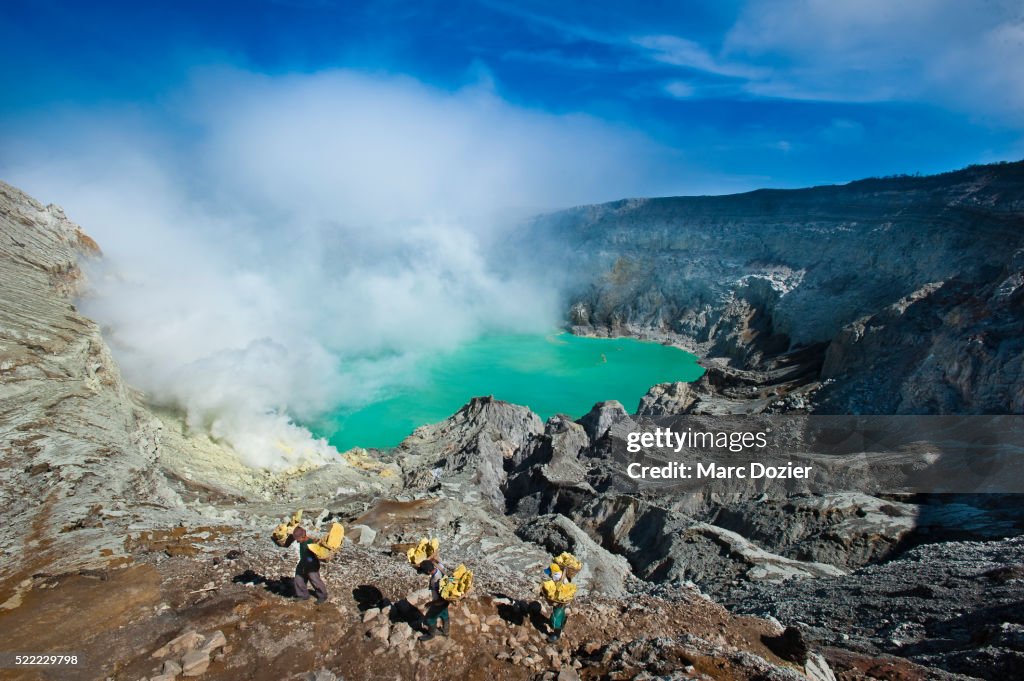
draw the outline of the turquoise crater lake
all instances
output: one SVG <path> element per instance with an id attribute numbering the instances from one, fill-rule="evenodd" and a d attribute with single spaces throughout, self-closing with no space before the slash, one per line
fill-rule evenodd
<path id="1" fill-rule="evenodd" d="M 670 346 L 624 338 L 589 338 L 563 333 L 544 335 L 497 335 L 480 338 L 450 352 L 437 355 L 419 367 L 422 380 L 361 408 L 339 410 L 311 428 L 342 452 L 353 447 L 386 448 L 396 446 L 417 427 L 445 419 L 475 396 L 492 395 L 496 398 L 529 407 L 544 419 L 561 412 L 577 418 L 587 413 L 596 402 L 613 399 L 620 401 L 629 412 L 635 410 L 639 400 L 653 384 L 671 381 L 694 381 L 704 373 L 694 355 Z"/>

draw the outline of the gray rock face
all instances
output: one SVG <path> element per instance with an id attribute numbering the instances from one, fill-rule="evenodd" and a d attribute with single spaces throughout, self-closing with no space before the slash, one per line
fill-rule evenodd
<path id="1" fill-rule="evenodd" d="M 730 559 L 726 567 L 739 568 L 736 574 L 751 581 L 766 582 L 778 582 L 809 577 L 835 576 L 844 574 L 843 570 L 829 564 L 788 559 L 765 550 L 738 534 L 707 523 L 696 523 L 689 527 L 683 537 L 684 546 L 673 552 L 673 560 L 684 564 L 690 570 L 701 561 L 701 557 L 712 552 L 700 546 L 706 542 L 725 551 Z M 691 546 L 701 547 L 694 551 Z M 678 577 L 688 577 L 685 573 Z"/>
<path id="2" fill-rule="evenodd" d="M 603 548 L 567 517 L 555 514 L 541 516 L 526 522 L 517 530 L 517 535 L 523 539 L 542 546 L 553 556 L 567 550 L 583 562 L 584 566 L 577 579 L 587 591 L 611 597 L 623 597 L 629 593 L 627 585 L 632 578 L 631 566 L 622 556 L 614 555 Z"/>
<path id="3" fill-rule="evenodd" d="M 121 536 L 104 528 L 123 526 L 118 500 L 146 499 L 152 503 L 173 507 L 182 502 L 155 468 L 161 424 L 139 405 L 123 382 L 96 325 L 78 314 L 70 300 L 82 278 L 76 259 L 97 256 L 99 248 L 56 207 L 43 207 L 11 186 L 0 183 L 0 334 L 0 445 L 5 463 L 0 469 L 0 505 L 8 519 L 0 529 L 0 544 L 12 555 L 32 555 L 51 569 L 71 569 L 100 562 L 99 552 L 107 548 L 113 556 L 123 555 Z M 49 535 L 29 539 L 32 522 L 45 517 Z M 0 576 L 27 567 L 19 561 L 3 561 Z M 41 543 L 30 549 L 26 542 Z"/>
<path id="4" fill-rule="evenodd" d="M 690 408 L 699 400 L 690 383 L 676 382 L 655 385 L 641 399 L 636 412 L 637 416 L 653 416 L 682 414 L 689 413 Z"/>
<path id="5" fill-rule="evenodd" d="M 706 415 L 723 415 L 777 413 L 808 413 L 813 407 L 813 397 L 820 388 L 819 375 L 827 344 L 816 344 L 762 359 L 757 369 L 740 369 L 729 366 L 720 358 L 708 358 L 700 361 L 706 372 L 697 380 L 691 383 L 674 382 L 655 385 L 641 398 L 635 416 L 650 417 L 683 414 Z"/>
<path id="6" fill-rule="evenodd" d="M 574 511 L 572 515 L 578 525 L 601 538 L 602 545 L 628 558 L 637 576 L 652 582 L 695 582 L 703 588 L 716 592 L 726 589 L 738 579 L 777 582 L 783 579 L 841 575 L 845 571 L 831 565 L 791 559 L 765 550 L 738 534 L 679 512 L 623 495 L 605 495 Z"/>
<path id="7" fill-rule="evenodd" d="M 539 417 L 527 408 L 487 397 L 474 398 L 450 418 L 437 424 L 420 427 L 398 447 L 398 459 L 407 474 L 413 476 L 409 481 L 412 485 L 427 488 L 443 480 L 453 484 L 464 479 L 471 479 L 482 496 L 494 509 L 504 512 L 505 502 L 501 489 L 506 477 L 505 466 L 513 467 L 528 455 L 531 445 L 545 430 Z"/>
<path id="8" fill-rule="evenodd" d="M 602 438 L 613 424 L 625 417 L 627 413 L 622 404 L 615 400 L 611 400 L 595 404 L 591 411 L 579 419 L 578 423 L 583 426 L 590 440 L 596 441 Z"/>
<path id="9" fill-rule="evenodd" d="M 503 488 L 507 511 L 529 523 L 520 528 L 520 536 L 547 545 L 545 533 L 522 534 L 537 515 L 562 514 L 606 550 L 626 558 L 637 577 L 656 583 L 692 581 L 711 593 L 725 593 L 740 581 L 766 581 L 839 575 L 850 569 L 883 559 L 899 546 L 919 521 L 918 507 L 855 493 L 816 496 L 805 493 L 768 496 L 753 480 L 732 480 L 719 492 L 697 491 L 677 497 L 640 492 L 626 477 L 622 463 L 610 457 L 608 448 L 613 438 L 623 441 L 626 433 L 640 429 L 639 417 L 623 415 L 613 408 L 607 432 L 597 442 L 590 442 L 579 426 L 559 417 L 551 419 L 519 466 L 511 471 Z M 950 518 L 947 526 L 963 526 L 963 521 Z M 591 414 L 601 414 L 600 405 Z M 801 430 L 792 423 L 794 433 Z"/>
<path id="10" fill-rule="evenodd" d="M 925 545 L 910 550 L 895 560 L 863 568 L 846 577 L 818 579 L 810 587 L 805 583 L 787 583 L 770 587 L 751 585 L 736 591 L 730 603 L 743 611 L 772 614 L 784 622 L 805 622 L 804 633 L 816 644 L 828 643 L 875 653 L 887 652 L 972 677 L 995 679 L 1013 678 L 1024 659 L 1024 653 L 1013 633 L 1022 622 L 1021 576 L 1010 567 L 1024 565 L 1024 539 L 1015 538 L 994 542 L 949 542 Z"/>
<path id="11" fill-rule="evenodd" d="M 838 566 L 857 567 L 884 559 L 916 527 L 919 510 L 914 506 L 857 493 L 839 493 L 823 496 L 794 496 L 784 499 L 768 499 L 739 501 L 721 508 L 714 513 L 713 522 L 720 527 L 736 532 L 760 546 L 792 559 L 823 562 Z"/>
<path id="12" fill-rule="evenodd" d="M 1021 413 L 1021 307 L 1024 235 L 1018 227 L 1024 214 L 1024 162 L 978 167 L 931 177 L 866 180 L 845 185 L 790 191 L 763 190 L 734 196 L 628 200 L 574 209 L 536 219 L 520 238 L 549 247 L 548 260 L 577 267 L 563 277 L 575 291 L 570 303 L 571 324 L 583 333 L 638 336 L 679 342 L 705 357 L 723 357 L 739 368 L 761 368 L 764 361 L 790 349 L 831 342 L 825 375 L 838 379 L 828 396 L 829 412 L 899 413 L 974 411 Z"/>
<path id="13" fill-rule="evenodd" d="M 583 426 L 562 415 L 557 415 L 548 420 L 543 434 L 534 441 L 519 464 L 515 467 L 503 489 L 506 507 L 523 514 L 538 512 L 543 508 L 552 508 L 561 505 L 559 499 L 564 496 L 573 497 L 593 495 L 594 491 L 587 481 L 587 467 L 581 459 L 582 453 L 590 446 L 590 440 Z"/>
<path id="14" fill-rule="evenodd" d="M 585 472 L 579 461 L 580 453 L 590 445 L 590 440 L 583 426 L 562 415 L 555 415 L 546 423 L 544 435 L 535 448 L 533 455 L 547 463 L 542 464 L 544 477 L 553 484 L 574 484 L 582 481 Z"/>
<path id="15" fill-rule="evenodd" d="M 1020 250 L 992 281 L 982 286 L 958 279 L 926 285 L 886 308 L 851 323 L 840 332 L 829 346 L 821 376 L 831 382 L 818 394 L 820 412 L 837 413 L 1024 413 L 1024 250 Z"/>

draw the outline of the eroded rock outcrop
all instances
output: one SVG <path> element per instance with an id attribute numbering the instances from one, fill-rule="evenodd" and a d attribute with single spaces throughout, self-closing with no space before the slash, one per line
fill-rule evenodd
<path id="1" fill-rule="evenodd" d="M 734 368 L 762 370 L 773 357 L 797 349 L 831 342 L 825 376 L 838 379 L 828 390 L 828 411 L 874 413 L 1022 412 L 1020 327 L 1024 206 L 1024 162 L 975 167 L 931 177 L 877 179 L 791 191 L 763 190 L 732 196 L 635 199 L 569 210 L 536 219 L 520 238 L 545 247 L 547 258 L 576 268 L 563 277 L 577 285 L 569 305 L 571 322 L 580 333 L 636 336 L 679 343 L 703 357 L 725 357 Z"/>
<path id="2" fill-rule="evenodd" d="M 917 506 L 874 497 L 864 494 L 847 492 L 824 495 L 791 496 L 784 499 L 766 498 L 733 502 L 714 511 L 713 522 L 777 553 L 797 560 L 818 561 L 844 567 L 855 567 L 880 561 L 900 547 L 902 540 L 917 527 L 919 511 Z"/>
<path id="3" fill-rule="evenodd" d="M 407 474 L 409 486 L 423 488 L 444 484 L 458 486 L 465 480 L 472 480 L 479 494 L 497 511 L 504 512 L 505 502 L 501 489 L 506 479 L 506 466 L 513 467 L 528 455 L 535 440 L 544 433 L 544 425 L 540 418 L 527 408 L 487 397 L 474 398 L 451 417 L 439 423 L 420 427 L 398 447 L 398 460 Z"/>
<path id="4" fill-rule="evenodd" d="M 131 501 L 142 499 L 171 508 L 182 505 L 178 495 L 156 470 L 161 423 L 139 406 L 124 382 L 96 325 L 79 314 L 70 300 L 82 278 L 77 259 L 99 255 L 96 245 L 54 205 L 45 207 L 10 186 L 0 183 L 0 317 L 0 441 L 4 464 L 0 469 L 0 504 L 7 520 L 0 529 L 0 540 L 6 553 L 33 557 L 27 561 L 4 561 L 0 571 L 9 578 L 15 571 L 67 570 L 107 563 L 99 555 L 123 556 L 120 538 L 109 526 L 123 527 L 125 515 L 132 516 Z"/>
<path id="5" fill-rule="evenodd" d="M 585 415 L 579 419 L 578 423 L 583 426 L 590 440 L 594 442 L 604 437 L 613 425 L 627 416 L 627 412 L 621 403 L 616 400 L 611 400 L 598 403 Z"/>
<path id="6" fill-rule="evenodd" d="M 830 344 L 821 376 L 830 382 L 818 395 L 819 411 L 832 413 L 1024 413 L 1024 250 L 1018 250 L 991 281 L 981 286 L 958 278 L 923 286 L 898 301 L 845 327 Z"/>
<path id="7" fill-rule="evenodd" d="M 629 563 L 621 556 L 610 553 L 598 544 L 566 516 L 558 514 L 552 514 L 538 517 L 522 524 L 517 531 L 518 536 L 525 540 L 544 547 L 553 556 L 568 550 L 585 564 L 579 576 L 579 581 L 586 583 L 590 591 L 613 597 L 623 597 L 629 593 L 625 585 L 633 576 Z"/>

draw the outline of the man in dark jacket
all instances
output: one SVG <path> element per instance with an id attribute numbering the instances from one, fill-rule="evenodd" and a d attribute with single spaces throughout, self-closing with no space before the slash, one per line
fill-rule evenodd
<path id="1" fill-rule="evenodd" d="M 440 591 L 441 582 L 444 576 L 444 567 L 435 557 L 422 561 L 418 566 L 418 570 L 421 574 L 429 575 L 429 587 L 431 595 L 431 601 L 427 606 L 427 611 L 425 617 L 426 630 L 419 638 L 420 642 L 432 639 L 438 631 L 444 636 L 449 636 L 449 607 L 450 603 L 441 596 Z"/>
<path id="2" fill-rule="evenodd" d="M 320 559 L 310 550 L 309 545 L 314 542 L 307 534 L 304 528 L 300 526 L 294 529 L 291 539 L 288 543 L 297 542 L 299 547 L 299 561 L 296 567 L 294 582 L 295 595 L 300 600 L 308 600 L 310 595 L 307 583 L 313 587 L 318 605 L 328 600 L 328 593 L 319 573 L 320 569 Z"/>

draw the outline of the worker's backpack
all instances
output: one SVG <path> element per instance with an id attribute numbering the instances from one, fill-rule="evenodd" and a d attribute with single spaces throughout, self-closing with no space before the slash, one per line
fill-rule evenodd
<path id="1" fill-rule="evenodd" d="M 302 517 L 302 510 L 300 509 L 293 514 L 292 518 L 288 522 L 279 524 L 272 533 L 272 539 L 275 544 L 283 547 L 287 545 L 295 528 L 300 525 Z"/>
<path id="2" fill-rule="evenodd" d="M 554 559 L 554 563 L 561 567 L 565 575 L 570 579 L 576 576 L 582 568 L 582 562 L 570 553 L 564 552 Z"/>
<path id="3" fill-rule="evenodd" d="M 334 558 L 341 548 L 344 540 L 344 529 L 342 525 L 338 523 L 333 523 L 329 532 L 326 537 L 321 537 L 317 542 L 308 544 L 309 550 L 322 561 L 328 561 Z"/>
<path id="4" fill-rule="evenodd" d="M 542 590 L 545 597 L 549 602 L 560 604 L 566 604 L 572 601 L 576 594 L 577 587 L 573 583 L 566 581 L 556 582 L 552 580 L 546 580 L 542 582 Z"/>
<path id="5" fill-rule="evenodd" d="M 424 561 L 432 557 L 436 556 L 439 550 L 439 540 L 436 538 L 422 538 L 415 548 L 410 548 L 407 552 L 407 557 L 409 561 L 413 566 L 417 566 Z"/>
<path id="6" fill-rule="evenodd" d="M 473 573 L 465 565 L 460 564 L 451 575 L 442 577 L 439 589 L 440 596 L 445 600 L 449 602 L 456 602 L 460 600 L 471 590 L 473 583 Z"/>

